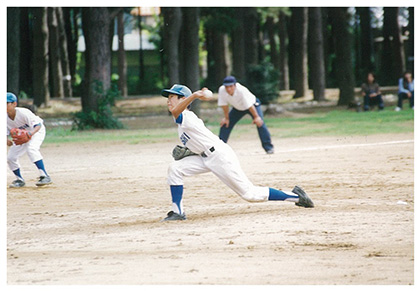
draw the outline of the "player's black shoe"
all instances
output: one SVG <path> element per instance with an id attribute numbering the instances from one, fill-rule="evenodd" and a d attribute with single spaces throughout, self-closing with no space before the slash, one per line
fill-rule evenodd
<path id="1" fill-rule="evenodd" d="M 25 182 L 22 180 L 18 179 L 14 181 L 9 185 L 9 188 L 18 188 L 23 187 L 25 186 Z"/>
<path id="2" fill-rule="evenodd" d="M 313 208 L 314 206 L 314 204 L 310 197 L 307 195 L 305 191 L 298 186 L 294 186 L 296 187 L 291 191 L 299 196 L 299 202 L 295 203 L 296 207 L 297 206 L 308 208 Z"/>
<path id="3" fill-rule="evenodd" d="M 174 211 L 170 211 L 169 213 L 168 211 L 167 217 L 162 220 L 163 221 L 169 221 L 182 220 L 186 220 L 186 216 L 185 213 L 181 214 L 175 213 Z"/>
<path id="4" fill-rule="evenodd" d="M 42 176 L 38 179 L 40 180 L 36 183 L 36 186 L 44 186 L 52 183 L 52 181 L 50 177 L 48 176 Z"/>

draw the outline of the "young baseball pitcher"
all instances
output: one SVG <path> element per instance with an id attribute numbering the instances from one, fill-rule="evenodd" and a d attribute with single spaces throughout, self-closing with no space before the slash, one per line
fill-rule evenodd
<path id="1" fill-rule="evenodd" d="M 162 95 L 168 98 L 167 103 L 168 108 L 178 126 L 178 133 L 181 141 L 185 148 L 180 151 L 179 146 L 175 148 L 173 152 L 175 160 L 169 167 L 168 172 L 168 181 L 172 197 L 172 209 L 162 221 L 175 220 L 185 220 L 186 216 L 184 212 L 182 204 L 184 177 L 204 173 L 211 171 L 224 183 L 235 192 L 244 199 L 250 202 L 262 202 L 270 200 L 276 200 L 293 202 L 298 206 L 310 208 L 314 207 L 312 200 L 299 186 L 295 186 L 291 192 L 281 191 L 273 188 L 265 187 L 259 187 L 252 184 L 243 171 L 236 155 L 230 146 L 222 141 L 218 136 L 214 135 L 194 113 L 188 109 L 189 105 L 196 99 L 209 100 L 209 91 L 205 88 L 192 93 L 190 89 L 183 85 L 174 84 L 170 89 L 162 89 Z M 181 151 L 184 156 L 178 156 Z"/>
<path id="2" fill-rule="evenodd" d="M 31 161 L 35 164 L 39 171 L 40 175 L 39 179 L 36 185 L 41 186 L 47 185 L 52 183 L 51 179 L 47 173 L 43 162 L 43 158 L 40 152 L 40 147 L 44 140 L 46 132 L 42 119 L 34 114 L 29 109 L 17 107 L 17 97 L 12 93 L 7 92 L 7 135 L 12 137 L 12 140 L 7 139 L 7 146 L 11 146 L 8 152 L 7 160 L 9 167 L 16 177 L 16 180 L 11 183 L 8 187 L 16 188 L 25 186 L 25 182 L 21 174 L 18 160 L 22 155 L 26 153 Z"/>

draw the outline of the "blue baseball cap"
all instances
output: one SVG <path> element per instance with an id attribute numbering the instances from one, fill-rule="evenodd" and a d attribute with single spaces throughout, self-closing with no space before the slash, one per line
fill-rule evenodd
<path id="1" fill-rule="evenodd" d="M 175 94 L 179 96 L 188 97 L 192 95 L 192 91 L 186 86 L 177 84 L 175 84 L 169 89 L 165 89 L 161 91 L 162 96 L 167 97 L 170 95 L 168 94 Z"/>
<path id="2" fill-rule="evenodd" d="M 9 92 L 7 92 L 7 103 L 10 103 L 17 102 L 17 98 L 13 93 Z"/>
<path id="3" fill-rule="evenodd" d="M 227 76 L 223 81 L 223 85 L 226 86 L 230 86 L 236 84 L 236 82 L 237 82 L 235 77 L 233 76 Z"/>

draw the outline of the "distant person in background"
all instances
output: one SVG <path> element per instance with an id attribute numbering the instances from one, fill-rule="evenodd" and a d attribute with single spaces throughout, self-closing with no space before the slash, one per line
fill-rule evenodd
<path id="1" fill-rule="evenodd" d="M 383 110 L 384 109 L 384 105 L 383 98 L 382 98 L 380 90 L 379 85 L 376 81 L 376 79 L 374 73 L 370 72 L 367 75 L 366 79 L 366 83 L 363 83 L 361 88 L 363 92 L 361 92 L 364 99 L 364 111 L 368 111 L 370 110 L 372 106 L 377 104 L 379 110 Z"/>
<path id="2" fill-rule="evenodd" d="M 399 80 L 398 99 L 398 104 L 396 108 L 395 107 L 395 111 L 399 111 L 402 110 L 403 106 L 403 100 L 405 99 L 409 99 L 410 108 L 414 110 L 414 80 L 411 72 L 405 72 L 402 79 L 401 77 Z"/>

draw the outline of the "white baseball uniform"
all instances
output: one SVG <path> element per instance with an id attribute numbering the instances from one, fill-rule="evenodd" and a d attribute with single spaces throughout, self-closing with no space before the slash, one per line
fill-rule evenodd
<path id="1" fill-rule="evenodd" d="M 16 107 L 16 115 L 13 121 L 8 115 L 7 118 L 7 135 L 11 135 L 10 134 L 11 129 L 16 128 L 31 130 L 37 125 L 41 127 L 39 131 L 33 135 L 31 139 L 26 143 L 21 145 L 17 145 L 13 144 L 10 148 L 8 152 L 7 163 L 8 161 L 9 168 L 13 171 L 21 167 L 20 166 L 18 160 L 26 151 L 30 160 L 34 163 L 38 161 L 43 159 L 43 158 L 40 152 L 40 147 L 44 140 L 46 132 L 45 127 L 41 118 L 37 116 L 28 109 L 19 107 Z"/>
<path id="2" fill-rule="evenodd" d="M 181 142 L 198 156 L 189 156 L 174 162 L 169 166 L 168 173 L 168 185 L 184 185 L 183 177 L 204 173 L 211 171 L 224 183 L 244 199 L 251 202 L 260 202 L 268 200 L 269 192 L 269 187 L 262 187 L 254 186 L 249 180 L 243 171 L 236 155 L 229 145 L 225 143 L 212 133 L 194 113 L 188 110 L 184 110 L 175 121 L 178 125 L 178 131 Z"/>
<path id="3" fill-rule="evenodd" d="M 246 87 L 237 82 L 236 84 L 236 88 L 233 95 L 228 94 L 224 85 L 220 86 L 218 92 L 218 106 L 225 106 L 232 105 L 236 109 L 240 111 L 244 111 L 249 109 L 249 108 L 256 103 L 256 96 L 249 91 Z"/>

